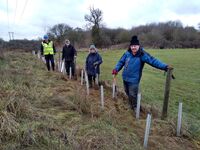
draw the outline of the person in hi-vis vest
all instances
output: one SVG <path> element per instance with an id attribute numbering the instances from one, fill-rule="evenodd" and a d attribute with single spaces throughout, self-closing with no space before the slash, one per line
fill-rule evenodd
<path id="1" fill-rule="evenodd" d="M 44 35 L 43 39 L 44 39 L 41 44 L 41 55 L 45 57 L 46 63 L 46 65 L 49 72 L 50 70 L 50 63 L 51 61 L 52 70 L 54 71 L 55 69 L 54 56 L 56 52 L 55 45 L 54 47 L 53 41 L 49 40 L 49 39 L 48 35 Z"/>

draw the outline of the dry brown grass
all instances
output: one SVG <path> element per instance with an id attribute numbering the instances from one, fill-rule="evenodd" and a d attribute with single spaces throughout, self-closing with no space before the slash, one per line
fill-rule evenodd
<path id="1" fill-rule="evenodd" d="M 14 137 L 16 137 L 16 136 L 18 132 L 19 123 L 16 122 L 16 119 L 13 114 L 9 113 L 6 111 L 1 111 L 0 114 L 0 139 L 1 141 L 5 141 L 10 139 Z"/>
<path id="2" fill-rule="evenodd" d="M 37 114 L 37 112 L 34 112 L 34 111 L 30 103 L 31 102 L 29 102 L 24 98 L 19 99 L 15 94 L 11 96 L 10 96 L 9 100 L 6 102 L 5 107 L 6 111 L 11 113 L 17 117 L 18 118 L 32 118 L 34 114 L 35 115 Z"/>

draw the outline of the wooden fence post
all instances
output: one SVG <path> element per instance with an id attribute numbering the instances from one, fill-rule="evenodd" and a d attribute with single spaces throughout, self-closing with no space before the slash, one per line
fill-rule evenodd
<path id="1" fill-rule="evenodd" d="M 168 69 L 167 74 L 165 86 L 164 98 L 163 105 L 162 114 L 161 119 L 163 120 L 167 117 L 168 105 L 170 90 L 170 85 L 172 77 L 172 72 L 173 68 L 169 68 L 171 69 Z"/>

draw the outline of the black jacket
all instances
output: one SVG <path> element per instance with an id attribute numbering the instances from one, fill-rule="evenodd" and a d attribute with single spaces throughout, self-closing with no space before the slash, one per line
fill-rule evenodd
<path id="1" fill-rule="evenodd" d="M 74 47 L 70 44 L 69 46 L 65 45 L 63 46 L 62 55 L 62 60 L 66 59 L 64 60 L 66 61 L 73 61 L 74 60 L 74 56 L 78 55 L 77 54 L 77 53 Z"/>

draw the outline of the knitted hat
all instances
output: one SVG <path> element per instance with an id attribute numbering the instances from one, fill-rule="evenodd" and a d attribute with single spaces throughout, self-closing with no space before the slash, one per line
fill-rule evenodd
<path id="1" fill-rule="evenodd" d="M 130 42 L 130 45 L 140 45 L 139 41 L 136 35 L 132 36 L 132 38 Z"/>
<path id="2" fill-rule="evenodd" d="M 96 50 L 95 44 L 94 46 L 93 44 L 89 46 L 91 47 L 88 49 L 92 49 Z"/>

